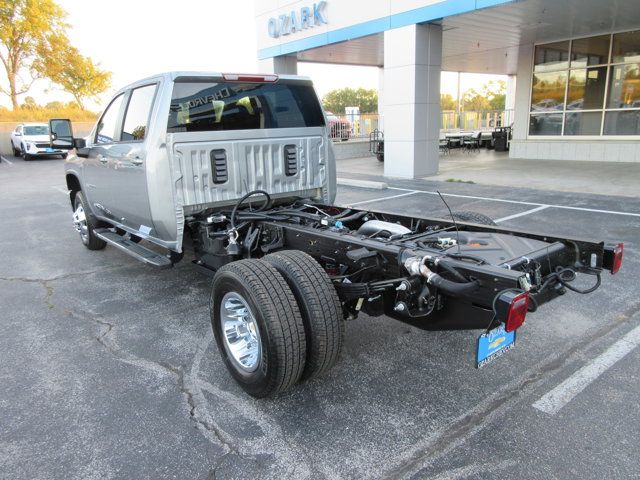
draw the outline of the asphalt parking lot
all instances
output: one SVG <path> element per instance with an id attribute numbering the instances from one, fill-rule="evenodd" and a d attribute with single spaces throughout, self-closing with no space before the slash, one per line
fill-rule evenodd
<path id="1" fill-rule="evenodd" d="M 474 210 L 487 214 L 505 226 L 572 237 L 625 241 L 625 259 L 619 275 L 604 274 L 602 288 L 588 296 L 570 293 L 532 314 L 518 335 L 517 347 L 479 371 L 473 361 L 478 331 L 424 332 L 389 319 L 363 317 L 347 323 L 345 349 L 334 370 L 273 400 L 255 400 L 244 394 L 228 375 L 213 344 L 208 313 L 209 279 L 196 271 L 187 258 L 172 270 L 156 271 L 109 247 L 101 252 L 86 251 L 73 229 L 61 160 L 24 161 L 7 155 L 0 166 L 0 295 L 2 310 L 0 329 L 0 477 L 9 479 L 214 478 L 428 478 L 432 479 L 541 478 L 640 478 L 639 406 L 640 368 L 640 300 L 638 296 L 640 219 L 640 198 L 633 198 L 425 181 L 388 181 L 391 188 L 380 190 L 340 186 L 337 203 L 381 210 L 442 217 L 447 211 L 435 192 L 438 188 L 454 210 Z M 577 378 L 578 385 L 567 398 L 567 382 Z M 544 408 L 551 392 L 553 408 Z"/>

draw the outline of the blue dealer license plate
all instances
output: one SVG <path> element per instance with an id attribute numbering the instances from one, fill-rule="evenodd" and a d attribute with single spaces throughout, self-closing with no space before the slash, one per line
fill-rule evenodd
<path id="1" fill-rule="evenodd" d="M 55 150 L 53 148 L 49 147 L 47 147 L 45 151 L 48 153 L 54 152 Z"/>
<path id="2" fill-rule="evenodd" d="M 476 364 L 478 368 L 482 367 L 491 361 L 500 356 L 515 346 L 516 332 L 506 332 L 503 325 L 482 334 L 478 339 L 477 347 Z"/>

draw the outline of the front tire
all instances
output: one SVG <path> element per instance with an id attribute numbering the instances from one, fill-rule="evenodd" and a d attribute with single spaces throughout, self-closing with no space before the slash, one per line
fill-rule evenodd
<path id="1" fill-rule="evenodd" d="M 82 191 L 78 191 L 75 195 L 74 200 L 74 207 L 73 220 L 75 229 L 80 235 L 82 243 L 90 250 L 100 250 L 106 248 L 106 242 L 96 236 L 94 232 L 96 225 L 95 219 L 88 208 L 88 205 Z"/>
<path id="2" fill-rule="evenodd" d="M 252 259 L 233 262 L 220 268 L 214 276 L 210 305 L 211 322 L 218 349 L 227 368 L 240 387 L 250 395 L 259 398 L 275 395 L 288 389 L 300 379 L 305 366 L 306 348 L 304 327 L 300 311 L 293 294 L 284 279 L 273 266 L 261 260 Z"/>

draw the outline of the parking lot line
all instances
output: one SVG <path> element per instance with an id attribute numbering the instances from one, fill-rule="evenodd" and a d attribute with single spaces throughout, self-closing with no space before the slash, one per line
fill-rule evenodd
<path id="1" fill-rule="evenodd" d="M 549 205 L 542 205 L 538 207 L 536 207 L 536 208 L 519 213 L 511 215 L 494 220 L 497 224 L 498 223 L 509 220 L 527 215 L 549 208 Z"/>
<path id="2" fill-rule="evenodd" d="M 12 166 L 13 166 L 13 162 L 10 161 L 3 156 L 0 156 L 0 161 L 3 161 L 7 163 Z"/>
<path id="3" fill-rule="evenodd" d="M 544 395 L 538 400 L 532 404 L 533 407 L 551 415 L 555 414 L 578 394 L 603 373 L 637 347 L 640 343 L 640 326 L 634 329 L 607 349 L 604 353 L 597 357 L 584 367 L 575 373 L 555 388 Z"/>
<path id="4" fill-rule="evenodd" d="M 375 202 L 385 200 L 398 198 L 407 196 L 412 195 L 418 193 L 422 193 L 418 191 L 408 191 L 408 193 L 401 194 L 392 196 L 375 198 L 373 199 L 356 202 L 352 203 L 348 205 L 349 207 L 357 205 L 361 205 L 367 203 Z"/>
<path id="5" fill-rule="evenodd" d="M 640 217 L 640 213 L 625 212 L 597 209 L 593 209 L 582 207 L 575 207 L 553 204 L 545 204 L 533 202 L 520 201 L 504 199 L 484 197 L 468 195 L 445 193 L 440 193 L 445 196 L 497 202 L 507 203 L 536 206 L 543 206 L 553 208 L 572 210 L 599 213 L 627 216 Z M 421 193 L 433 195 L 438 195 L 438 192 L 433 191 L 413 190 L 396 187 L 388 187 L 389 190 L 406 191 L 408 192 Z"/>

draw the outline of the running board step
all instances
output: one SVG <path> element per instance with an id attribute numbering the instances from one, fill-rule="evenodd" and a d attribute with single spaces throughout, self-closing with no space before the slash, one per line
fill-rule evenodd
<path id="1" fill-rule="evenodd" d="M 142 246 L 118 234 L 107 229 L 102 228 L 93 230 L 95 235 L 109 244 L 130 255 L 142 262 L 160 269 L 164 269 L 171 268 L 173 265 L 170 259 L 152 250 Z"/>

